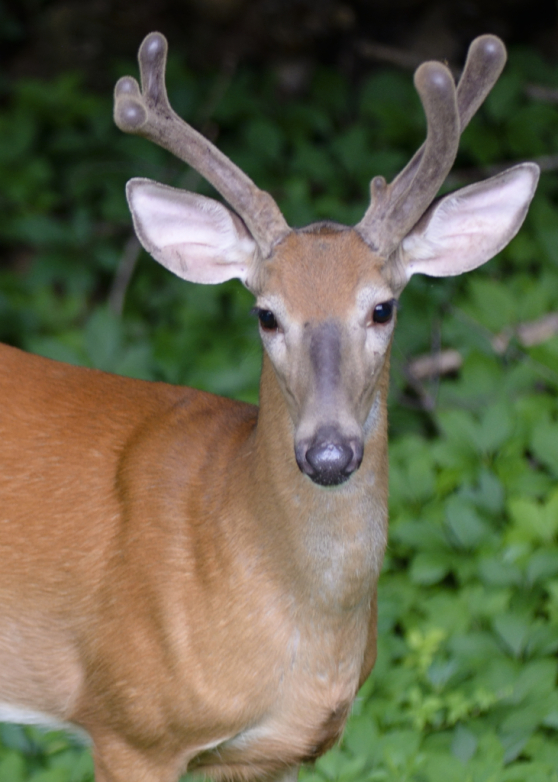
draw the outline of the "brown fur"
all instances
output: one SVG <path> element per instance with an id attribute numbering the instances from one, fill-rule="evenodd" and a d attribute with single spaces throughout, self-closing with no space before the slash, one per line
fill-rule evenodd
<path id="1" fill-rule="evenodd" d="M 171 782 L 188 765 L 219 779 L 280 778 L 285 769 L 319 756 L 339 737 L 361 680 L 368 674 L 375 656 L 375 592 L 385 541 L 387 486 L 385 401 L 388 381 L 385 356 L 374 388 L 381 397 L 381 413 L 367 444 L 363 465 L 347 483 L 330 490 L 316 485 L 300 472 L 293 457 L 293 423 L 273 367 L 264 358 L 260 409 L 189 389 L 127 379 L 57 363 L 4 346 L 0 350 L 0 498 L 0 701 L 79 725 L 90 733 L 95 747 L 97 782 Z M 343 243 L 343 256 L 371 255 L 361 239 L 338 233 L 323 237 L 300 236 L 296 265 L 285 262 L 281 279 L 273 266 L 273 284 L 285 298 L 294 292 L 293 317 L 316 320 L 322 312 L 295 284 L 286 292 L 295 267 L 304 287 L 312 265 L 321 264 L 320 293 L 335 298 L 329 312 L 338 318 L 358 280 L 345 262 L 345 284 L 339 285 L 332 241 Z M 290 259 L 294 251 L 289 238 L 283 257 Z"/>
<path id="2" fill-rule="evenodd" d="M 297 765 L 318 757 L 339 738 L 358 688 L 374 665 L 376 653 L 376 589 L 387 536 L 387 389 L 394 320 L 390 308 L 412 273 L 459 274 L 486 262 L 517 233 L 537 183 L 538 167 L 525 163 L 428 208 L 452 163 L 460 134 L 496 80 L 506 58 L 503 44 L 492 35 L 473 41 L 457 93 L 449 70 L 433 62 L 420 67 L 415 80 L 429 121 L 427 141 L 392 184 L 373 179 L 371 207 L 355 229 L 323 222 L 297 232 L 289 229 L 276 204 L 210 143 L 172 113 L 164 90 L 165 39 L 155 32 L 139 48 L 143 90 L 128 76 L 117 83 L 115 117 L 120 128 L 149 137 L 193 164 L 238 212 L 242 220 L 215 202 L 140 179 L 127 184 L 137 235 L 154 257 L 176 273 L 196 282 L 218 282 L 238 276 L 256 293 L 264 349 L 259 409 L 197 391 L 126 379 L 55 363 L 6 347 L 0 349 L 0 712 L 11 711 L 14 718 L 36 713 L 83 727 L 93 739 L 97 782 L 174 782 L 187 767 L 220 780 L 295 782 Z M 488 225 L 482 219 L 487 197 L 499 219 Z M 478 208 L 475 234 L 468 208 Z"/>

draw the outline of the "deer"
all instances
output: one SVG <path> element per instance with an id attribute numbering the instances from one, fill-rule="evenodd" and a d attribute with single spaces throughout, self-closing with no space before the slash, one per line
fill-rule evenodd
<path id="1" fill-rule="evenodd" d="M 115 121 L 119 128 L 157 143 L 197 170 L 223 198 L 224 202 L 141 178 L 128 182 L 127 196 L 137 237 L 159 263 L 183 279 L 206 285 L 237 278 L 253 293 L 263 348 L 259 407 L 192 389 L 122 377 L 59 363 L 3 345 L 0 363 L 0 716 L 5 721 L 69 726 L 86 732 L 92 743 L 96 782 L 174 782 L 188 770 L 216 780 L 295 782 L 301 765 L 315 760 L 339 739 L 359 688 L 373 668 L 376 656 L 377 588 L 387 537 L 388 510 L 387 421 L 389 362 L 399 296 L 413 274 L 443 277 L 470 272 L 496 255 L 520 229 L 536 187 L 539 169 L 533 162 L 520 163 L 488 179 L 436 198 L 456 156 L 460 135 L 497 80 L 507 58 L 503 42 L 491 34 L 473 40 L 458 86 L 446 65 L 423 62 L 414 77 L 427 122 L 426 141 L 389 185 L 381 175 L 371 179 L 371 204 L 354 228 L 327 221 L 291 229 L 274 201 L 215 146 L 173 112 L 165 88 L 167 43 L 162 33 L 149 33 L 139 49 L 141 88 L 133 77 L 121 77 L 115 88 Z"/>

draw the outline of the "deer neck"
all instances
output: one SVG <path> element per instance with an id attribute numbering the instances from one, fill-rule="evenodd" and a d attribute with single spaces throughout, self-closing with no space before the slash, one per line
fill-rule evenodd
<path id="1" fill-rule="evenodd" d="M 250 492 L 250 503 L 259 520 L 270 518 L 270 524 L 264 526 L 275 560 L 280 562 L 288 578 L 296 580 L 297 595 L 304 591 L 310 599 L 322 603 L 329 610 L 346 610 L 368 602 L 377 580 L 385 548 L 387 532 L 387 435 L 386 402 L 389 368 L 386 362 L 367 424 L 367 438 L 364 458 L 360 469 L 343 485 L 332 487 L 318 486 L 299 471 L 294 458 L 293 447 L 294 428 L 271 362 L 264 353 L 260 398 L 260 409 L 251 452 L 251 469 L 255 487 L 264 485 L 267 490 Z"/>

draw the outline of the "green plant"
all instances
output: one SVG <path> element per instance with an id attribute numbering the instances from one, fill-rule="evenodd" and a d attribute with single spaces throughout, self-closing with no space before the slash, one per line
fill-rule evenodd
<path id="1" fill-rule="evenodd" d="M 524 230 L 498 258 L 466 279 L 443 283 L 417 278 L 404 294 L 395 346 L 391 412 L 391 539 L 379 593 L 379 654 L 375 672 L 363 687 L 343 742 L 302 775 L 308 781 L 471 782 L 556 781 L 558 764 L 558 696 L 556 658 L 558 647 L 558 405 L 558 337 L 527 349 L 512 340 L 503 355 L 494 354 L 492 335 L 558 308 L 557 176 L 546 174 Z M 112 124 L 109 100 L 84 92 L 78 77 L 69 74 L 48 85 L 27 80 L 10 86 L 0 113 L 0 244 L 4 261 L 0 271 L 0 338 L 16 345 L 57 358 L 141 377 L 185 383 L 256 402 L 260 352 L 255 325 L 249 317 L 250 295 L 237 284 L 202 289 L 177 281 L 142 255 L 126 294 L 122 317 L 106 303 L 131 230 L 123 193 L 126 178 L 141 174 L 179 186 L 189 175 L 163 152 L 139 139 L 121 137 Z M 355 91 L 336 73 L 319 69 L 304 101 L 278 100 L 271 74 L 239 71 L 212 112 L 211 121 L 219 131 L 219 145 L 263 187 L 272 190 L 290 222 L 300 224 L 326 217 L 353 224 L 364 213 L 370 176 L 397 172 L 423 140 L 422 114 L 407 74 L 375 72 Z M 529 51 L 517 53 L 479 116 L 464 133 L 454 183 L 471 168 L 554 153 L 558 143 L 558 109 L 531 101 L 522 90 L 526 80 L 555 85 L 558 74 Z M 5 725 L 0 729 L 0 781 L 77 782 L 93 779 L 89 755 L 67 735 Z M 404 371 L 408 359 L 439 344 L 459 349 L 465 360 L 459 375 L 431 383 L 434 410 L 424 410 Z M 184 115 L 204 117 L 205 97 L 222 77 L 205 74 L 196 79 L 175 60 L 170 67 L 172 101 Z"/>

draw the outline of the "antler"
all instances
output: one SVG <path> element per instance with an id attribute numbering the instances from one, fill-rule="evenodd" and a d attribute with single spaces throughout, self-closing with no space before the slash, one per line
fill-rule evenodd
<path id="1" fill-rule="evenodd" d="M 355 226 L 364 239 L 382 255 L 388 256 L 417 222 L 433 200 L 452 166 L 457 152 L 459 137 L 498 79 L 506 60 L 506 50 L 501 40 L 492 34 L 477 37 L 470 46 L 465 66 L 457 90 L 449 70 L 440 63 L 432 62 L 425 63 L 416 70 L 415 83 L 426 115 L 428 128 L 426 141 L 391 184 L 387 185 L 383 177 L 375 177 L 371 183 L 371 204 L 361 221 Z"/>
<path id="2" fill-rule="evenodd" d="M 118 127 L 125 132 L 140 135 L 158 144 L 195 168 L 205 179 L 209 181 L 243 219 L 257 243 L 264 258 L 269 256 L 274 245 L 288 233 L 290 229 L 273 198 L 266 192 L 259 189 L 248 176 L 203 136 L 184 121 L 175 113 L 169 103 L 165 86 L 165 73 L 167 50 L 167 41 L 161 33 L 151 33 L 144 40 L 140 47 L 138 55 L 142 89 L 133 77 L 123 77 L 116 83 L 115 92 L 114 119 Z"/>

